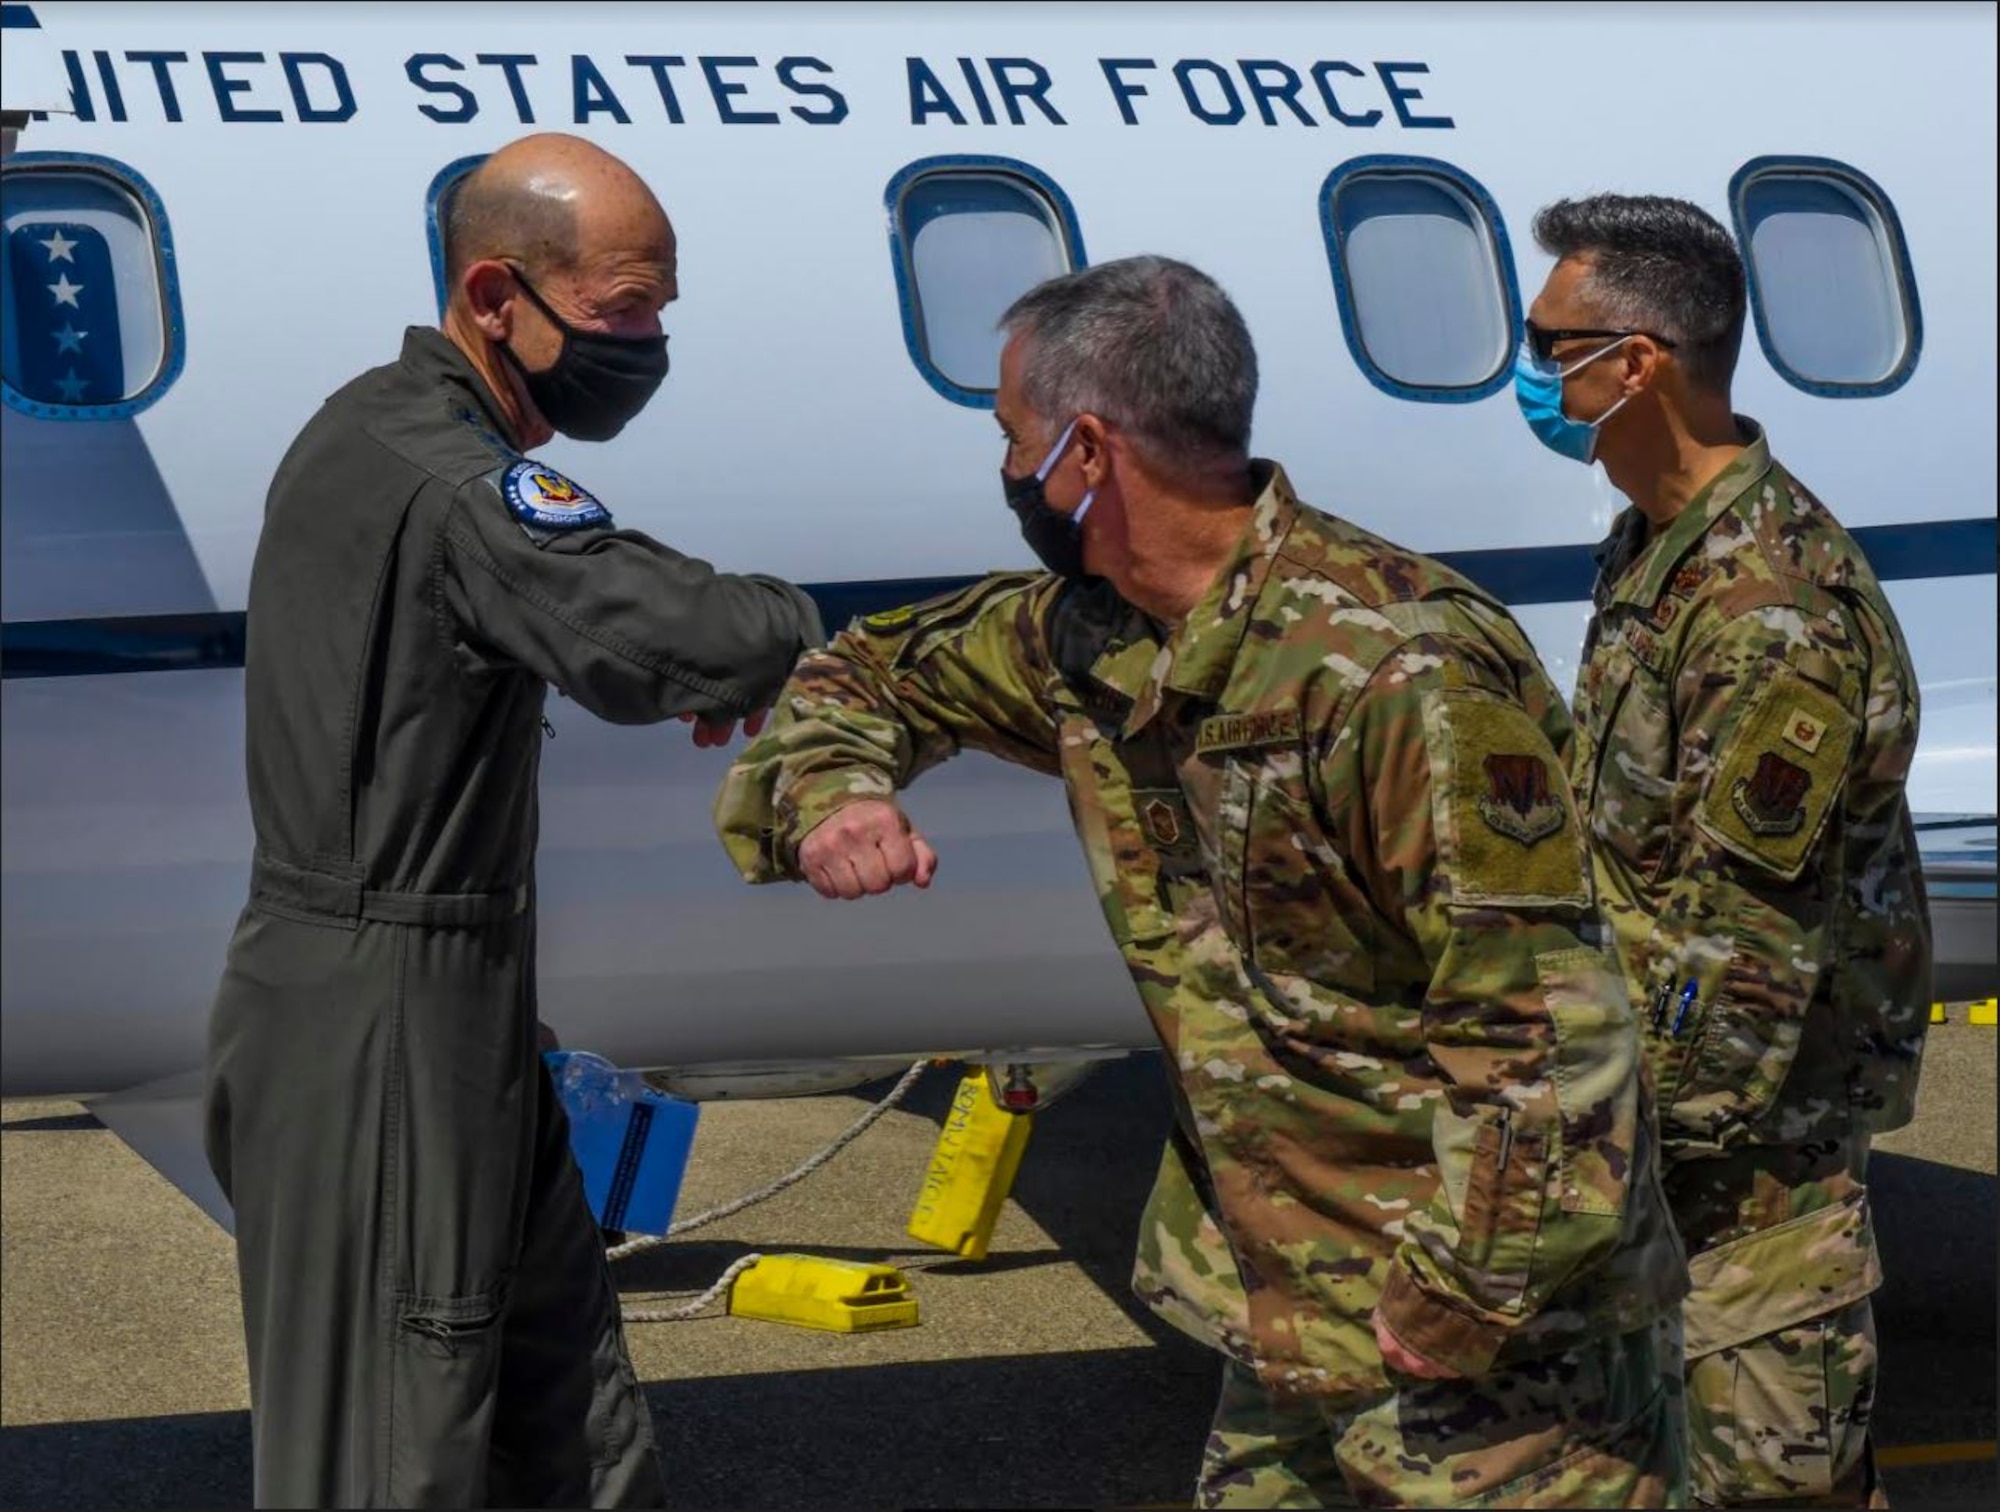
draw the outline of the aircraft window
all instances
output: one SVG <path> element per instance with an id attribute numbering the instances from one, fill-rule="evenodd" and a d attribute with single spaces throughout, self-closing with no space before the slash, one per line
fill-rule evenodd
<path id="1" fill-rule="evenodd" d="M 1470 401 L 1495 393 L 1508 382 L 1521 308 L 1501 213 L 1480 184 L 1452 165 L 1429 159 L 1372 155 L 1351 160 L 1332 171 L 1322 189 L 1321 216 L 1344 334 L 1355 361 L 1376 386 L 1401 398 L 1423 401 Z"/>
<path id="2" fill-rule="evenodd" d="M 969 406 L 991 408 L 998 381 L 999 355 L 1005 340 L 995 325 L 1012 301 L 1041 281 L 1084 266 L 1085 257 L 1074 210 L 1055 181 L 1028 165 L 1004 158 L 957 156 L 923 160 L 904 169 L 890 182 L 886 198 L 891 220 L 891 248 L 908 349 L 921 374 L 945 397 Z"/>
<path id="3" fill-rule="evenodd" d="M 1879 188 L 1859 171 L 1824 159 L 1762 158 L 1745 165 L 1731 183 L 1731 202 L 1739 239 L 1745 250 L 1758 336 L 1771 365 L 1792 385 L 1827 397 L 1865 397 L 1889 392 L 1903 384 L 1913 370 L 1920 344 L 1920 314 L 1906 246 L 1893 206 Z"/>
<path id="4" fill-rule="evenodd" d="M 425 206 L 426 230 L 439 318 L 443 319 L 448 293 L 446 282 L 443 237 L 443 220 L 449 208 L 451 194 L 467 174 L 484 162 L 487 154 L 477 154 L 460 158 L 448 164 L 435 175 L 427 190 Z"/>
<path id="5" fill-rule="evenodd" d="M 86 420 L 129 418 L 157 400 L 178 376 L 184 360 L 182 320 L 169 224 L 158 196 L 136 172 L 110 159 L 73 153 L 29 152 L 9 154 L 0 170 L 0 377 L 0 398 L 14 410 L 45 419 Z"/>

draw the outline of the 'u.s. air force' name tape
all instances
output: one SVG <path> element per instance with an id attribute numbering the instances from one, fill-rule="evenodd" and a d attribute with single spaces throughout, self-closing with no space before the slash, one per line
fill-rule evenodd
<path id="1" fill-rule="evenodd" d="M 1300 721 L 1297 709 L 1286 709 L 1222 715 L 1202 720 L 1197 739 L 1197 754 L 1291 742 L 1300 738 Z"/>
<path id="2" fill-rule="evenodd" d="M 533 531 L 566 531 L 612 524 L 610 512 L 586 490 L 546 464 L 526 459 L 510 464 L 502 477 L 501 492 L 510 512 L 519 523 Z"/>

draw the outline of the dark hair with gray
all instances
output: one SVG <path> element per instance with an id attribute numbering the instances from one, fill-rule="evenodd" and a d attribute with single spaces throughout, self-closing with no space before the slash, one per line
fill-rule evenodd
<path id="1" fill-rule="evenodd" d="M 1247 458 L 1257 383 L 1256 354 L 1246 323 L 1215 280 L 1185 263 L 1157 256 L 1138 256 L 1093 266 L 1043 283 L 1014 302 L 998 324 L 1011 336 L 1026 336 L 1023 399 L 1037 414 L 1058 427 L 1079 413 L 1093 413 L 1128 432 L 1143 455 L 1174 473 L 1204 473 L 1241 464 Z"/>
<path id="2" fill-rule="evenodd" d="M 574 265 L 579 254 L 578 222 L 574 206 L 564 198 L 540 192 L 513 179 L 496 181 L 483 164 L 458 179 L 445 193 L 441 216 L 447 287 L 455 292 L 467 266 L 490 257 L 520 262 L 531 278 Z"/>
<path id="3" fill-rule="evenodd" d="M 1592 268 L 1583 287 L 1612 325 L 1655 332 L 1677 342 L 1674 354 L 1692 384 L 1715 393 L 1726 393 L 1738 358 L 1746 313 L 1745 275 L 1741 257 L 1729 232 L 1709 214 L 1689 202 L 1665 197 L 1601 194 L 1547 205 L 1535 217 L 1532 230 L 1541 249 L 1557 258 L 1590 257 Z"/>

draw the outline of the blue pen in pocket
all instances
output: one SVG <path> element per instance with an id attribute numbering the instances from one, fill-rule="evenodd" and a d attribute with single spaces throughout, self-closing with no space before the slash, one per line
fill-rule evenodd
<path id="1" fill-rule="evenodd" d="M 1698 982 L 1694 979 L 1689 979 L 1682 991 L 1679 1005 L 1675 1015 L 1670 1037 L 1677 1038 L 1681 1030 L 1686 1017 L 1698 994 Z"/>

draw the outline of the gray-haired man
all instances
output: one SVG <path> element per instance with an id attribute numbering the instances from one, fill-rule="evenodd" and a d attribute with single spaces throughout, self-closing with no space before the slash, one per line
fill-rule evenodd
<path id="1" fill-rule="evenodd" d="M 1156 1310 L 1230 1358 L 1200 1487 L 1204 1505 L 1404 1504 L 1672 1505 L 1684 1482 L 1676 1322 L 1685 1269 L 1653 1172 L 1652 1120 L 1625 990 L 1591 941 L 1590 881 L 1560 759 L 1568 718 L 1521 632 L 1498 604 L 1438 565 L 1299 503 L 1280 467 L 1247 454 L 1257 363 L 1242 317 L 1215 282 L 1183 263 L 1135 257 L 1043 284 L 1009 310 L 996 413 L 1007 439 L 1005 493 L 1048 572 L 995 575 L 956 596 L 865 620 L 798 666 L 769 733 L 734 766 L 717 808 L 723 840 L 748 880 L 807 879 L 824 895 L 851 899 L 930 879 L 937 859 L 892 800 L 897 789 L 968 744 L 1063 779 L 1105 917 L 1170 1058 L 1178 1118 L 1144 1225 L 1135 1285 Z"/>

